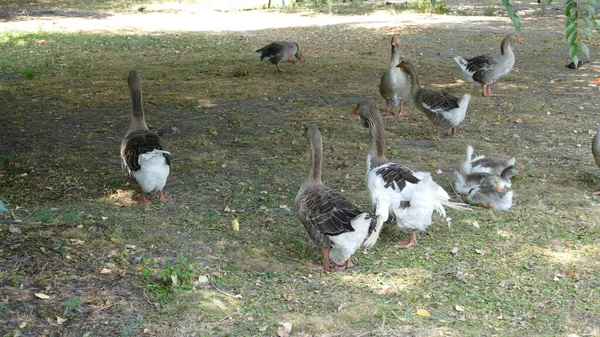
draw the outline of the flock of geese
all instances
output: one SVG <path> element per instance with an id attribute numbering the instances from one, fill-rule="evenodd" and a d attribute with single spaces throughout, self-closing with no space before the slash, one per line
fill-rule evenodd
<path id="1" fill-rule="evenodd" d="M 387 160 L 386 155 L 383 115 L 375 104 L 359 103 L 350 113 L 357 115 L 363 126 L 369 130 L 371 142 L 366 164 L 366 184 L 374 211 L 373 217 L 339 192 L 324 185 L 322 179 L 323 146 L 321 133 L 315 125 L 306 125 L 304 135 L 309 142 L 310 164 L 308 176 L 301 186 L 295 199 L 297 213 L 308 234 L 323 253 L 323 264 L 309 265 L 312 269 L 341 270 L 351 266 L 354 253 L 361 247 L 372 247 L 377 241 L 384 223 L 394 223 L 400 229 L 410 233 L 408 240 L 397 243 L 396 247 L 408 247 L 416 244 L 416 233 L 424 231 L 431 224 L 434 211 L 445 218 L 445 207 L 460 210 L 472 210 L 465 204 L 451 201 L 448 193 L 436 183 L 428 172 L 415 172 L 400 164 Z M 417 109 L 423 112 L 436 127 L 436 134 L 440 138 L 442 129 L 449 130 L 449 136 L 454 135 L 458 126 L 464 119 L 471 96 L 467 93 L 459 99 L 446 91 L 420 87 L 418 69 L 408 60 L 400 60 L 397 38 L 393 37 L 391 43 L 392 50 L 390 65 L 380 80 L 380 93 L 387 103 L 383 114 L 393 114 L 392 107 L 401 106 L 397 115 L 404 115 L 404 101 L 411 97 Z M 123 170 L 139 184 L 141 192 L 141 203 L 149 203 L 145 193 L 158 192 L 160 201 L 166 201 L 163 192 L 170 170 L 170 153 L 164 149 L 159 136 L 149 130 L 145 122 L 140 81 L 136 71 L 129 71 L 128 83 L 133 108 L 129 128 L 121 144 L 121 157 Z M 515 168 L 515 158 L 503 160 L 487 156 L 473 157 L 473 146 L 467 146 L 464 160 L 456 171 L 455 192 L 465 194 L 469 204 L 496 210 L 509 210 L 512 204 L 511 178 L 518 173 Z M 454 57 L 468 81 L 481 85 L 482 96 L 492 96 L 491 84 L 511 71 L 516 60 L 510 45 L 522 42 L 518 35 L 509 34 L 502 40 L 500 55 L 482 55 L 471 58 Z M 304 58 L 296 42 L 278 41 L 257 50 L 262 60 L 269 60 L 281 73 L 280 62 L 296 63 L 292 56 L 303 62 Z M 593 144 L 595 159 L 600 167 L 600 136 Z"/>

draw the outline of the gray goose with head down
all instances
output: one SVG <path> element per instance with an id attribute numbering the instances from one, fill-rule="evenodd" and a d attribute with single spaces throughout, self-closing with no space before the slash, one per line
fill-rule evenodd
<path id="1" fill-rule="evenodd" d="M 170 153 L 164 150 L 159 136 L 149 130 L 146 123 L 142 100 L 142 90 L 140 81 L 136 71 L 132 70 L 129 72 L 128 83 L 133 109 L 130 124 L 126 135 L 121 143 L 121 148 L 120 152 L 122 161 L 122 167 L 128 176 L 132 177 L 136 180 L 140 187 L 141 193 L 141 203 L 147 203 L 150 201 L 145 197 L 145 193 L 159 191 L 159 201 L 166 201 L 163 191 L 165 185 L 170 171 Z"/>
<path id="2" fill-rule="evenodd" d="M 351 257 L 360 247 L 372 231 L 370 215 L 362 210 L 342 194 L 324 185 L 321 180 L 322 158 L 322 140 L 321 135 L 317 127 L 313 125 L 306 125 L 304 135 L 309 140 L 311 161 L 308 177 L 302 184 L 295 199 L 297 213 L 307 232 L 316 245 L 322 250 L 324 265 L 312 265 L 311 268 L 324 269 L 328 271 L 332 269 L 338 270 L 347 268 L 351 266 Z"/>
<path id="3" fill-rule="evenodd" d="M 467 109 L 471 96 L 470 94 L 465 94 L 459 99 L 448 92 L 444 90 L 436 90 L 429 88 L 422 88 L 420 84 L 420 79 L 416 68 L 410 61 L 406 60 L 399 63 L 397 67 L 401 68 L 408 73 L 412 81 L 411 93 L 415 104 L 418 109 L 425 113 L 429 120 L 433 122 L 436 126 L 436 133 L 437 137 L 441 136 L 441 128 L 447 129 L 450 128 L 450 135 L 454 135 L 458 126 L 465 118 Z"/>
<path id="4" fill-rule="evenodd" d="M 270 44 L 254 51 L 261 54 L 261 60 L 266 59 L 276 66 L 278 72 L 282 72 L 279 66 L 280 62 L 285 62 L 294 64 L 297 62 L 291 58 L 296 57 L 300 62 L 304 62 L 304 58 L 302 54 L 299 50 L 298 43 L 294 42 L 281 41 L 277 41 Z"/>
<path id="5" fill-rule="evenodd" d="M 473 83 L 477 82 L 482 86 L 482 96 L 492 96 L 491 88 L 491 84 L 511 71 L 515 62 L 515 57 L 510 44 L 519 43 L 523 42 L 517 34 L 508 34 L 503 40 L 501 44 L 501 51 L 500 55 L 493 55 L 485 54 L 471 58 L 465 59 L 460 56 L 454 58 L 467 80 Z"/>

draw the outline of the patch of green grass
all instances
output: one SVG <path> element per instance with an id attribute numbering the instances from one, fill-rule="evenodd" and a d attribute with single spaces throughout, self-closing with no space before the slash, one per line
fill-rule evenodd
<path id="1" fill-rule="evenodd" d="M 73 297 L 68 300 L 63 302 L 61 305 L 63 308 L 63 312 L 62 314 L 64 318 L 68 319 L 72 319 L 74 318 L 82 312 L 84 308 L 84 302 L 79 299 L 79 297 Z"/>

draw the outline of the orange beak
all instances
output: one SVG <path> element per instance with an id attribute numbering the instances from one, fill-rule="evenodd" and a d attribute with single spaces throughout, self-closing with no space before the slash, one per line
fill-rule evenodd
<path id="1" fill-rule="evenodd" d="M 500 184 L 496 185 L 495 189 L 497 192 L 501 192 L 502 188 L 501 190 L 501 187 Z"/>
<path id="2" fill-rule="evenodd" d="M 305 60 L 303 56 L 299 59 L 300 62 L 304 62 L 304 60 Z"/>
<path id="3" fill-rule="evenodd" d="M 404 61 L 402 61 L 395 67 L 401 68 L 404 63 Z"/>
<path id="4" fill-rule="evenodd" d="M 594 79 L 591 83 L 591 84 L 600 85 L 600 75 L 595 78 L 597 79 Z"/>
<path id="5" fill-rule="evenodd" d="M 522 44 L 523 43 L 520 37 L 517 37 L 517 43 Z"/>
<path id="6" fill-rule="evenodd" d="M 393 45 L 397 45 L 398 43 L 398 41 L 396 37 L 395 36 L 393 37 L 392 38 L 391 44 Z"/>
<path id="7" fill-rule="evenodd" d="M 356 108 L 354 108 L 351 110 L 351 114 L 354 115 L 358 114 L 356 112 Z"/>

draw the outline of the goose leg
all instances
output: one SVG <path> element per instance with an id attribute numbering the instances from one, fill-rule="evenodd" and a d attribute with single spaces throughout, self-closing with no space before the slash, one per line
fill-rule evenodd
<path id="1" fill-rule="evenodd" d="M 400 100 L 400 109 L 398 113 L 398 116 L 404 116 L 405 112 L 404 111 L 404 100 Z"/>
<path id="2" fill-rule="evenodd" d="M 454 136 L 456 133 L 457 128 L 456 127 L 452 127 L 450 131 L 450 136 Z"/>
<path id="3" fill-rule="evenodd" d="M 594 195 L 600 195 L 600 191 L 596 191 L 596 192 L 591 193 Z"/>
<path id="4" fill-rule="evenodd" d="M 439 124 L 436 124 L 436 134 L 439 139 L 441 136 L 441 129 Z"/>
<path id="5" fill-rule="evenodd" d="M 161 202 L 165 202 L 166 200 L 165 196 L 164 195 L 162 190 L 160 190 L 159 193 L 159 199 Z"/>
<path id="6" fill-rule="evenodd" d="M 384 114 L 385 112 L 385 114 L 389 114 L 391 113 L 390 100 L 391 99 L 385 99 L 386 101 L 386 106 Z"/>
<path id="7" fill-rule="evenodd" d="M 275 64 L 276 67 L 278 72 L 282 72 L 284 71 L 280 69 L 279 64 Z"/>
<path id="8" fill-rule="evenodd" d="M 353 266 L 352 262 L 350 257 L 344 264 L 340 265 L 335 265 L 333 268 L 333 270 L 344 270 L 349 268 Z"/>
<path id="9" fill-rule="evenodd" d="M 416 232 L 410 233 L 409 238 L 407 241 L 405 241 L 397 242 L 396 247 L 401 248 L 406 248 L 411 246 L 416 245 L 417 241 L 416 240 Z"/>
<path id="10" fill-rule="evenodd" d="M 149 201 L 145 196 L 144 192 L 141 187 L 140 185 L 141 200 L 137 203 L 144 204 L 150 203 L 150 199 Z"/>
<path id="11" fill-rule="evenodd" d="M 489 84 L 484 84 L 486 85 L 482 85 L 484 91 L 483 96 L 488 97 L 492 96 L 491 87 L 491 85 Z"/>
<path id="12" fill-rule="evenodd" d="M 323 255 L 324 263 L 321 265 L 316 264 L 312 264 L 312 263 L 308 265 L 308 269 L 317 270 L 321 270 L 330 271 L 331 269 L 329 258 L 329 253 L 330 249 L 329 247 L 323 249 Z"/>
<path id="13" fill-rule="evenodd" d="M 482 96 L 486 97 L 487 95 L 486 85 L 485 83 L 481 83 L 482 92 Z"/>

